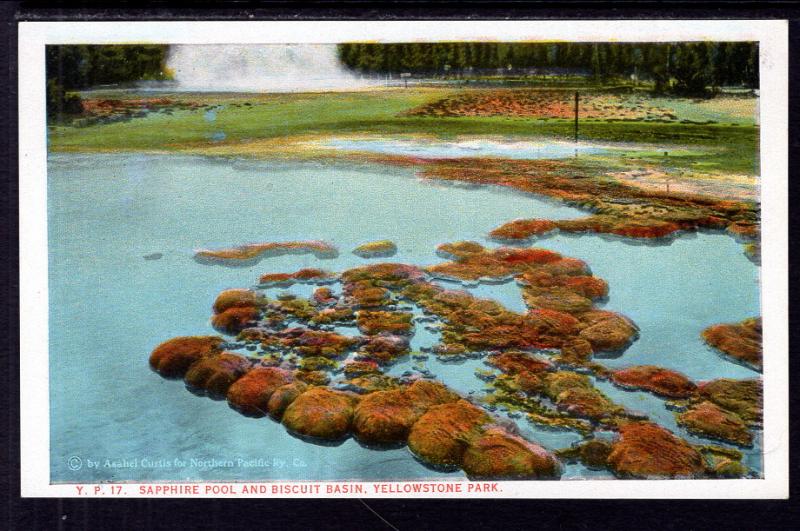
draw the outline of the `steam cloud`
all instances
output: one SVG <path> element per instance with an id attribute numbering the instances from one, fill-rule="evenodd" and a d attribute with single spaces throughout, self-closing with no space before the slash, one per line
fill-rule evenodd
<path id="1" fill-rule="evenodd" d="M 362 88 L 371 85 L 370 81 L 360 79 L 349 72 L 339 63 L 335 45 L 300 44 L 284 45 L 174 45 L 170 47 L 167 66 L 173 71 L 178 90 L 195 91 L 248 92 L 288 92 L 346 90 Z"/>

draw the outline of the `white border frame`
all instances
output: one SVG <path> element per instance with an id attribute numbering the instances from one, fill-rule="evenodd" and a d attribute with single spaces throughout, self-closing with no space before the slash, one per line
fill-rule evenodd
<path id="1" fill-rule="evenodd" d="M 764 346 L 764 479 L 706 480 L 606 480 L 545 482 L 527 481 L 499 482 L 502 494 L 399 495 L 403 497 L 601 498 L 788 498 L 789 472 L 788 365 L 788 21 L 760 20 L 644 20 L 628 21 L 572 20 L 568 21 L 341 21 L 214 22 L 20 22 L 19 27 L 19 133 L 20 269 L 21 495 L 52 497 L 97 496 L 147 497 L 137 483 L 86 485 L 80 493 L 75 485 L 50 485 L 49 446 L 49 386 L 48 337 L 40 332 L 48 329 L 47 198 L 44 46 L 48 44 L 161 43 L 331 43 L 349 41 L 406 42 L 436 40 L 486 40 L 527 41 L 531 40 L 649 42 L 707 40 L 756 41 L 760 42 L 760 119 L 762 227 L 762 263 L 769 267 L 761 275 Z M 366 494 L 342 494 L 338 497 L 383 498 L 400 496 L 396 493 L 378 493 L 373 486 L 387 483 L 364 483 Z M 202 492 L 206 484 L 199 482 L 201 493 L 190 497 L 216 497 Z M 321 485 L 345 485 L 351 482 L 317 482 Z M 262 494 L 253 496 L 290 497 L 294 495 Z M 391 482 L 398 487 L 409 482 Z"/>

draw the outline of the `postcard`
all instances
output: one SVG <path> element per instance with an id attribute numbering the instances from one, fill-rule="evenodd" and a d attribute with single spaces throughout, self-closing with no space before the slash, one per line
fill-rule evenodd
<path id="1" fill-rule="evenodd" d="M 24 22 L 19 25 L 22 496 L 205 497 L 779 498 L 788 496 L 787 25 L 785 21 L 698 20 L 588 21 L 199 22 Z"/>

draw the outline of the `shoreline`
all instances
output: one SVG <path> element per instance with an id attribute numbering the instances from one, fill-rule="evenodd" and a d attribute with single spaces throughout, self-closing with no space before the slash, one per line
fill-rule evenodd
<path id="1" fill-rule="evenodd" d="M 645 178 L 641 181 L 626 176 L 619 166 L 608 162 L 614 156 L 598 155 L 556 159 L 507 159 L 496 157 L 427 158 L 398 154 L 343 150 L 312 145 L 327 136 L 304 135 L 287 142 L 274 139 L 254 141 L 232 148 L 229 143 L 215 149 L 142 150 L 52 151 L 48 153 L 143 153 L 162 156 L 178 155 L 250 160 L 278 160 L 288 163 L 322 163 L 377 164 L 391 166 L 418 166 L 418 177 L 442 182 L 452 181 L 480 185 L 498 185 L 575 207 L 587 213 L 587 217 L 571 221 L 553 220 L 561 231 L 603 233 L 643 241 L 668 242 L 674 235 L 701 230 L 725 230 L 744 244 L 746 254 L 757 262 L 759 253 L 760 215 L 756 183 L 745 197 L 728 194 L 712 194 L 695 193 L 702 178 L 678 180 L 662 173 L 673 189 L 658 190 L 657 170 L 645 169 Z M 556 228 L 520 232 L 518 226 L 510 233 L 507 228 L 526 220 L 511 220 L 494 231 L 504 243 L 528 244 Z M 351 135 L 335 138 L 370 139 L 377 137 L 366 135 Z M 724 187 L 723 182 L 713 181 L 711 186 Z"/>

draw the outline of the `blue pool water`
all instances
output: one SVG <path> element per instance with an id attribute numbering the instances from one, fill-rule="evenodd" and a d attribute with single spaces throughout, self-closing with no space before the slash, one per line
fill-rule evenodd
<path id="1" fill-rule="evenodd" d="M 363 448 L 351 439 L 336 447 L 317 446 L 295 439 L 274 421 L 242 417 L 222 403 L 194 396 L 180 382 L 165 380 L 150 371 L 147 360 L 153 346 L 174 336 L 213 333 L 209 321 L 211 303 L 220 289 L 253 286 L 261 274 L 314 266 L 336 271 L 370 262 L 349 252 L 362 242 L 387 238 L 397 242 L 398 252 L 392 261 L 425 265 L 439 262 L 434 249 L 441 242 L 470 239 L 494 246 L 484 237 L 490 229 L 518 216 L 563 219 L 583 216 L 581 211 L 502 188 L 441 186 L 416 178 L 413 169 L 307 163 L 280 163 L 182 156 L 56 154 L 48 159 L 48 181 L 50 326 L 51 472 L 53 482 L 86 482 L 111 480 L 402 479 L 462 476 L 462 472 L 444 473 L 423 468 L 405 448 L 377 451 Z M 679 238 L 669 246 L 651 247 L 595 237 L 554 236 L 537 245 L 588 261 L 594 273 L 608 280 L 611 290 L 606 308 L 625 313 L 641 327 L 641 338 L 620 357 L 602 361 L 613 368 L 649 362 L 678 370 L 695 379 L 754 377 L 756 373 L 719 357 L 702 343 L 698 332 L 712 323 L 737 321 L 759 313 L 758 269 L 743 256 L 741 246 L 725 235 L 701 234 Z M 266 259 L 250 267 L 232 268 L 204 265 L 191 260 L 195 249 L 225 247 L 251 242 L 320 239 L 335 243 L 341 251 L 336 259 L 319 260 L 310 255 L 289 255 Z M 485 384 L 473 374 L 484 366 L 480 359 L 448 364 L 430 356 L 425 360 L 406 360 L 391 370 L 395 373 L 422 367 L 459 391 L 480 393 Z M 580 440 L 576 433 L 545 431 L 524 421 L 517 421 L 522 432 L 552 450 Z M 479 297 L 492 296 L 516 311 L 522 309 L 516 285 L 468 287 Z M 657 418 L 670 416 L 660 400 L 646 396 L 640 409 Z M 570 464 L 564 478 L 608 477 L 605 473 Z M 418 324 L 414 347 L 434 345 L 437 334 Z M 72 471 L 66 463 L 72 455 L 82 458 L 84 466 Z M 759 469 L 758 447 L 748 454 L 748 464 Z M 308 287 L 291 287 L 288 291 L 307 294 Z M 625 393 L 624 400 L 634 400 L 639 393 Z M 160 260 L 143 258 L 160 252 Z"/>
<path id="2" fill-rule="evenodd" d="M 609 151 L 609 147 L 582 142 L 577 144 L 569 142 L 554 141 L 550 139 L 539 141 L 507 141 L 475 140 L 453 141 L 406 139 L 357 138 L 359 139 L 335 139 L 324 142 L 322 146 L 341 150 L 410 156 L 422 158 L 500 157 L 507 159 L 548 159 L 572 157 L 581 154 L 594 154 Z"/>

